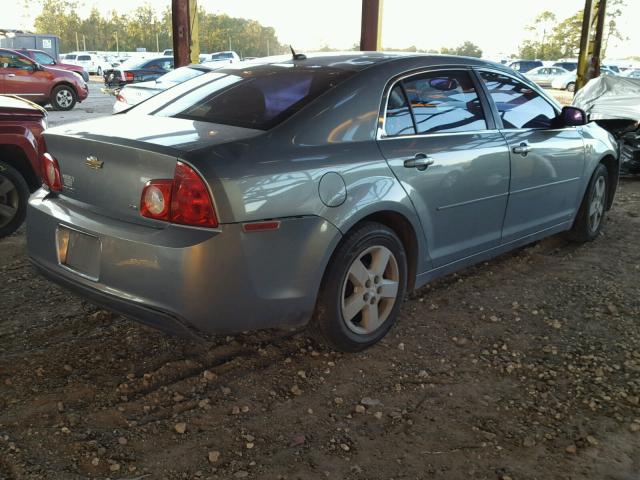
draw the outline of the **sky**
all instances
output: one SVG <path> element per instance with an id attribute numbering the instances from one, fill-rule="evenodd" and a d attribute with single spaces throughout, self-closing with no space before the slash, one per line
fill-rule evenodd
<path id="1" fill-rule="evenodd" d="M 437 49 L 457 46 L 468 40 L 480 46 L 487 57 L 516 53 L 519 44 L 531 34 L 525 29 L 541 11 L 548 10 L 554 12 L 559 19 L 569 17 L 584 6 L 584 0 L 462 0 L 449 1 L 418 0 L 384 0 L 382 42 L 384 48 L 405 48 L 413 45 L 422 49 Z M 311 51 L 326 45 L 336 48 L 350 48 L 359 41 L 361 0 L 322 0 L 318 1 L 292 0 L 198 0 L 207 11 L 257 20 L 264 25 L 274 27 L 281 43 L 293 45 L 296 50 Z M 637 20 L 640 16 L 640 0 L 627 0 L 628 4 L 618 26 L 627 40 L 612 42 L 606 55 L 611 59 L 640 55 L 640 30 L 637 26 Z M 1 0 L 0 28 L 15 28 L 30 29 L 39 9 L 33 8 L 26 12 L 19 0 Z M 160 10 L 171 4 L 169 0 L 79 0 L 82 4 L 79 14 L 84 17 L 94 5 L 104 13 L 115 8 L 121 14 L 146 3 Z"/>

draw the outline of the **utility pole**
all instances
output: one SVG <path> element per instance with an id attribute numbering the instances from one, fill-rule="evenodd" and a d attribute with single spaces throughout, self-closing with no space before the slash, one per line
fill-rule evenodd
<path id="1" fill-rule="evenodd" d="M 159 36 L 157 32 L 156 35 L 156 51 L 158 52 L 160 51 L 159 46 Z"/>
<path id="2" fill-rule="evenodd" d="M 228 35 L 229 51 L 233 50 L 232 49 L 231 44 L 231 37 L 232 36 Z"/>
<path id="3" fill-rule="evenodd" d="M 381 32 L 382 10 L 383 0 L 362 0 L 361 34 L 360 47 L 360 51 L 376 51 L 381 49 Z"/>
<path id="4" fill-rule="evenodd" d="M 85 36 L 86 35 L 82 34 L 83 46 L 83 51 L 84 51 L 88 50 L 86 48 L 86 41 Z"/>
<path id="5" fill-rule="evenodd" d="M 580 42 L 580 50 L 576 75 L 576 92 L 586 84 L 590 79 L 595 78 L 600 75 L 600 68 L 602 48 L 602 43 L 606 13 L 606 6 L 607 0 L 586 0 L 585 5 Z"/>
<path id="6" fill-rule="evenodd" d="M 175 68 L 193 63 L 199 63 L 198 19 L 197 0 L 172 0 L 172 23 L 174 64 Z"/>
<path id="7" fill-rule="evenodd" d="M 266 41 L 267 51 L 267 56 L 270 56 L 270 47 L 269 40 L 268 37 Z"/>
<path id="8" fill-rule="evenodd" d="M 119 32 L 115 31 L 116 48 L 116 50 L 119 55 L 119 46 L 118 37 L 118 33 Z"/>
<path id="9" fill-rule="evenodd" d="M 79 45 L 78 34 L 76 30 L 75 34 L 76 46 L 76 51 L 79 51 Z"/>

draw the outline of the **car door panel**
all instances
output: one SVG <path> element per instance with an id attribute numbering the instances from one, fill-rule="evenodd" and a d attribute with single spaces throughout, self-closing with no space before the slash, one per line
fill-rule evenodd
<path id="1" fill-rule="evenodd" d="M 410 196 L 424 229 L 433 266 L 438 267 L 499 245 L 507 201 L 509 181 L 509 156 L 505 138 L 496 130 L 487 130 L 482 114 L 472 117 L 464 109 L 478 100 L 471 86 L 467 85 L 459 92 L 433 91 L 420 87 L 421 99 L 411 100 L 412 92 L 406 96 L 412 105 L 418 134 L 410 135 L 414 126 L 409 127 L 407 114 L 395 104 L 387 110 L 385 133 L 397 134 L 381 138 L 378 143 L 382 153 L 394 173 Z M 463 84 L 469 78 L 467 72 L 433 72 L 422 77 L 438 81 L 455 76 Z M 461 110 L 457 112 L 450 109 L 451 105 Z M 480 108 L 480 104 L 468 108 Z M 428 113 L 421 115 L 423 109 Z"/>
<path id="2" fill-rule="evenodd" d="M 50 76 L 46 71 L 35 69 L 35 64 L 29 59 L 23 56 L 12 53 L 9 53 L 3 64 L 8 67 L 1 69 L 4 78 L 3 93 L 18 95 L 33 101 L 43 101 L 47 99 L 49 94 Z"/>
<path id="3" fill-rule="evenodd" d="M 514 78 L 493 72 L 481 72 L 485 87 L 493 101 L 503 127 L 501 131 L 509 147 L 511 166 L 511 179 L 508 202 L 503 229 L 503 239 L 504 243 L 547 229 L 572 219 L 579 205 L 579 187 L 585 164 L 584 142 L 579 129 L 575 127 L 554 128 L 554 120 L 558 113 L 552 105 L 531 87 Z"/>

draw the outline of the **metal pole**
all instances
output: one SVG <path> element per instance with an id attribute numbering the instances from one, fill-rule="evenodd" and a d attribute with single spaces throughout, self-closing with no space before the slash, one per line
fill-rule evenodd
<path id="1" fill-rule="evenodd" d="M 119 55 L 119 44 L 118 37 L 118 33 L 116 30 L 115 34 L 116 44 L 116 50 Z"/>
<path id="2" fill-rule="evenodd" d="M 376 51 L 381 49 L 381 32 L 382 10 L 383 0 L 362 0 L 361 36 L 360 43 L 360 51 Z"/>
<path id="3" fill-rule="evenodd" d="M 86 41 L 84 33 L 82 36 L 83 44 L 83 51 L 84 51 L 88 50 L 86 48 Z"/>
<path id="4" fill-rule="evenodd" d="M 230 52 L 232 50 L 231 41 L 231 37 L 232 36 L 228 35 L 229 49 Z"/>
<path id="5" fill-rule="evenodd" d="M 268 38 L 266 42 L 267 44 L 267 56 L 270 56 L 270 49 L 269 40 Z"/>
<path id="6" fill-rule="evenodd" d="M 76 51 L 79 51 L 79 45 L 78 34 L 79 33 L 75 32 L 76 46 Z"/>

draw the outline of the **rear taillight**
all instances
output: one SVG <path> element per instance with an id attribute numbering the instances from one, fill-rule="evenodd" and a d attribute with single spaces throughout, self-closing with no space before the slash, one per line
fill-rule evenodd
<path id="1" fill-rule="evenodd" d="M 125 97 L 120 93 L 119 92 L 116 96 L 116 101 L 124 103 L 126 103 Z"/>
<path id="2" fill-rule="evenodd" d="M 48 153 L 44 153 L 42 156 L 42 168 L 43 170 L 42 175 L 44 182 L 51 191 L 59 192 L 62 191 L 62 184 L 59 166 L 57 160 Z"/>
<path id="3" fill-rule="evenodd" d="M 123 73 L 123 80 L 126 81 L 134 81 L 135 76 L 133 72 L 125 71 Z"/>
<path id="4" fill-rule="evenodd" d="M 177 162 L 173 180 L 150 180 L 145 186 L 142 193 L 140 211 L 142 216 L 146 217 L 180 224 L 204 227 L 217 227 L 218 223 L 213 204 L 206 185 L 200 176 L 189 166 L 181 162 Z"/>

